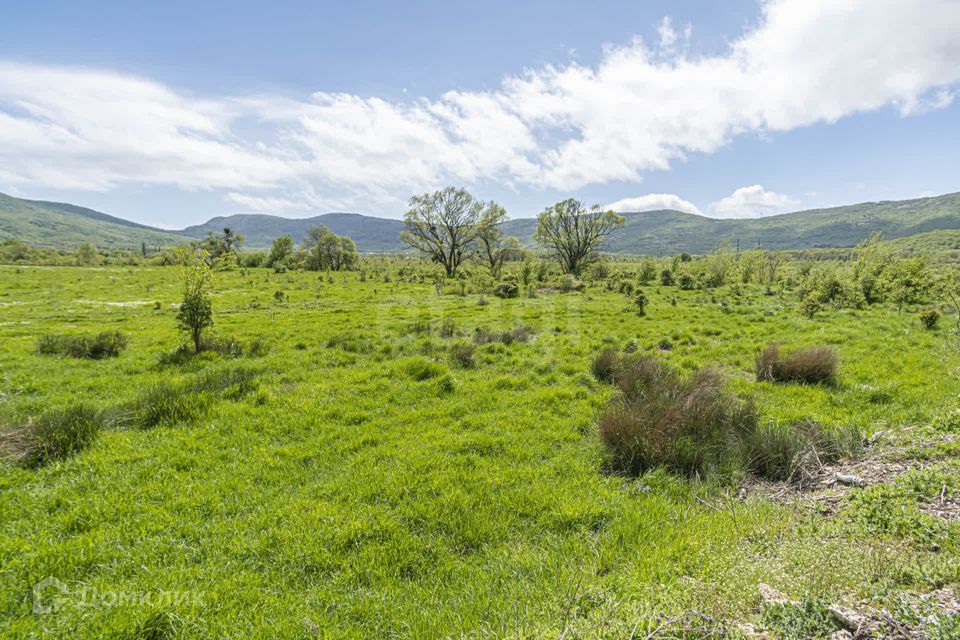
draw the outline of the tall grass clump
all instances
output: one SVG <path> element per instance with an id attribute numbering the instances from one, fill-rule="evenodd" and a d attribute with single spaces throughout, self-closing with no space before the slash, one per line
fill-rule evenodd
<path id="1" fill-rule="evenodd" d="M 45 413 L 25 427 L 0 435 L 0 453 L 21 465 L 30 468 L 36 468 L 52 461 L 65 459 L 86 448 L 95 441 L 104 425 L 103 415 L 97 410 L 87 404 L 79 403 L 60 410 L 56 410 Z"/>
<path id="2" fill-rule="evenodd" d="M 659 466 L 692 476 L 706 477 L 717 473 L 728 474 L 743 466 L 743 444 L 756 430 L 760 418 L 752 402 L 739 400 L 729 392 L 719 372 L 712 368 L 702 368 L 686 379 L 664 365 L 653 366 L 652 358 L 626 358 L 618 365 L 620 393 L 609 405 L 600 418 L 599 432 L 608 454 L 608 466 L 612 472 L 635 476 Z"/>
<path id="3" fill-rule="evenodd" d="M 837 377 L 838 356 L 836 350 L 831 347 L 815 345 L 802 348 L 785 355 L 781 354 L 779 344 L 771 343 L 756 356 L 755 371 L 757 381 L 798 382 L 809 384 L 835 384 Z"/>
<path id="4" fill-rule="evenodd" d="M 475 355 L 475 349 L 474 345 L 467 343 L 459 343 L 451 346 L 450 350 L 451 358 L 456 365 L 462 368 L 472 368 L 476 366 Z"/>
<path id="5" fill-rule="evenodd" d="M 143 430 L 163 425 L 167 426 L 187 422 L 203 414 L 212 405 L 213 397 L 206 393 L 194 393 L 180 385 L 167 382 L 161 382 L 148 387 L 139 395 L 132 409 L 132 423 Z"/>
<path id="6" fill-rule="evenodd" d="M 513 328 L 500 332 L 493 331 L 483 328 L 476 328 L 473 337 L 474 343 L 479 345 L 499 342 L 508 346 L 516 342 L 524 343 L 530 341 L 533 336 L 533 331 L 525 325 L 521 324 Z"/>
<path id="7" fill-rule="evenodd" d="M 119 356 L 129 343 L 126 335 L 118 331 L 107 331 L 92 335 L 75 335 L 53 334 L 41 336 L 37 343 L 37 352 L 42 355 L 55 355 L 91 359 L 102 359 Z"/>
<path id="8" fill-rule="evenodd" d="M 861 434 L 854 426 L 842 426 L 828 428 L 812 420 L 803 420 L 791 424 L 763 423 L 752 433 L 746 443 L 747 468 L 754 474 L 773 480 L 786 480 L 802 485 L 821 470 L 823 466 L 860 453 L 863 446 Z"/>
<path id="9" fill-rule="evenodd" d="M 218 399 L 238 399 L 255 391 L 258 387 L 258 379 L 262 372 L 259 368 L 239 366 L 228 366 L 202 372 L 193 379 L 184 383 L 164 381 L 146 387 L 134 402 L 118 419 L 121 424 L 127 423 L 142 429 L 147 429 L 163 425 L 167 426 L 188 422 L 205 414 Z"/>
<path id="10" fill-rule="evenodd" d="M 714 367 L 704 367 L 686 377 L 651 356 L 619 353 L 609 350 L 600 354 L 593 363 L 594 375 L 617 386 L 620 392 L 609 404 L 599 418 L 599 432 L 607 454 L 607 468 L 612 472 L 634 477 L 658 466 L 690 476 L 730 478 L 747 474 L 778 480 L 805 480 L 826 464 L 860 451 L 860 434 L 854 427 L 827 428 L 811 421 L 783 425 L 763 420 L 752 401 L 739 398 L 730 391 L 721 373 Z"/>

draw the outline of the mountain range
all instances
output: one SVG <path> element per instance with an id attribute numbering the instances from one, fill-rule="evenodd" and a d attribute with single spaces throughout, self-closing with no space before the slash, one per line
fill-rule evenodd
<path id="1" fill-rule="evenodd" d="M 909 200 L 874 202 L 781 214 L 759 219 L 717 219 L 671 210 L 624 213 L 625 224 L 613 233 L 604 249 L 614 253 L 665 255 L 681 252 L 704 253 L 715 249 L 722 241 L 745 248 L 758 246 L 772 250 L 851 247 L 878 231 L 890 240 L 945 230 L 960 230 L 960 192 Z M 69 204 L 22 199 L 0 194 L 0 241 L 12 239 L 36 245 L 60 247 L 90 242 L 102 248 L 137 249 L 143 243 L 154 246 L 182 244 L 228 227 L 245 237 L 246 249 L 265 249 L 277 236 L 290 235 L 299 243 L 311 226 L 324 225 L 337 234 L 352 237 L 361 252 L 403 251 L 399 236 L 403 222 L 353 213 L 329 213 L 299 220 L 263 214 L 242 214 L 213 218 L 205 223 L 170 232 Z M 536 220 L 530 217 L 505 221 L 502 231 L 531 247 Z"/>

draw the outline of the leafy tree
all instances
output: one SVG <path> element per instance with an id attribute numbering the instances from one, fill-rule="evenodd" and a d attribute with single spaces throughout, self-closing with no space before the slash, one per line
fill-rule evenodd
<path id="1" fill-rule="evenodd" d="M 897 305 L 898 313 L 902 311 L 904 304 L 919 302 L 930 286 L 924 258 L 910 258 L 892 262 L 884 271 L 882 275 L 882 287 L 888 298 Z"/>
<path id="2" fill-rule="evenodd" d="M 239 251 L 244 239 L 242 235 L 235 234 L 230 228 L 224 228 L 222 234 L 215 234 L 211 231 L 201 243 L 202 249 L 208 257 L 206 258 L 211 264 L 219 260 L 222 264 L 227 261 L 221 259 L 224 255 L 232 254 L 234 259 Z"/>
<path id="3" fill-rule="evenodd" d="M 293 254 L 294 248 L 294 241 L 292 237 L 285 235 L 275 239 L 272 244 L 271 250 L 266 263 L 267 267 L 286 264 Z"/>
<path id="4" fill-rule="evenodd" d="M 305 245 L 305 249 L 308 255 L 306 267 L 311 270 L 339 270 L 355 268 L 358 262 L 358 256 L 354 242 L 350 238 L 338 236 L 323 225 L 309 228 Z"/>
<path id="5" fill-rule="evenodd" d="M 335 269 L 340 270 L 351 270 L 356 268 L 359 264 L 359 256 L 354 241 L 350 238 L 346 236 L 339 236 L 340 248 L 337 258 Z"/>
<path id="6" fill-rule="evenodd" d="M 480 232 L 485 205 L 462 188 L 448 187 L 442 190 L 411 197 L 410 202 L 411 209 L 404 216 L 404 229 L 400 237 L 405 244 L 425 254 L 443 266 L 447 277 L 454 277 L 459 266 L 468 256 Z"/>
<path id="7" fill-rule="evenodd" d="M 211 295 L 213 283 L 213 273 L 207 261 L 207 256 L 201 249 L 189 263 L 182 266 L 180 275 L 183 292 L 183 300 L 177 315 L 177 320 L 180 330 L 189 334 L 194 346 L 195 353 L 199 353 L 202 348 L 202 335 L 204 330 L 213 325 L 213 315 Z"/>
<path id="8" fill-rule="evenodd" d="M 557 203 L 545 210 L 539 215 L 535 238 L 540 245 L 550 249 L 558 261 L 564 273 L 579 275 L 583 267 L 597 258 L 599 249 L 612 231 L 623 222 L 623 218 L 613 211 L 602 211 L 599 206 L 594 206 L 588 211 L 583 203 L 574 199 L 569 199 Z"/>
<path id="9" fill-rule="evenodd" d="M 504 208 L 495 202 L 490 202 L 483 211 L 478 226 L 477 240 L 478 244 L 478 252 L 482 260 L 489 269 L 491 276 L 499 278 L 505 260 L 510 252 L 515 250 L 520 246 L 516 238 L 510 238 L 505 241 L 500 226 L 506 217 L 506 212 Z"/>

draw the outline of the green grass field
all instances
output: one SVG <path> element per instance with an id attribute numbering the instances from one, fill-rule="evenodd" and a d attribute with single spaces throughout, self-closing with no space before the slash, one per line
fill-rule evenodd
<path id="1" fill-rule="evenodd" d="M 10 429 L 81 398 L 118 417 L 91 446 L 71 457 L 35 469 L 0 461 L 0 635 L 6 637 L 183 638 L 652 638 L 668 617 L 695 611 L 716 627 L 764 620 L 758 584 L 766 583 L 805 603 L 859 599 L 882 603 L 960 581 L 958 521 L 929 514 L 924 503 L 960 494 L 954 422 L 937 419 L 958 407 L 960 353 L 952 343 L 949 317 L 934 331 L 923 329 L 914 310 L 876 304 L 861 310 L 826 310 L 810 321 L 797 312 L 796 295 L 766 296 L 752 284 L 704 292 L 649 285 L 648 317 L 638 318 L 630 298 L 595 283 L 582 292 L 542 291 L 537 297 L 478 301 L 477 295 L 437 295 L 433 285 L 359 274 L 275 273 L 264 268 L 218 274 L 214 334 L 268 344 L 265 355 L 168 357 L 183 340 L 174 318 L 181 293 L 174 268 L 0 267 L 0 423 Z M 764 420 L 782 422 L 810 418 L 831 425 L 854 425 L 923 465 L 887 483 L 847 493 L 834 510 L 801 499 L 789 504 L 760 491 L 738 496 L 738 483 L 689 479 L 657 470 L 635 479 L 605 474 L 596 418 L 614 391 L 591 377 L 590 360 L 604 347 L 621 348 L 630 341 L 686 372 L 715 362 L 738 394 L 755 398 Z M 787 347 L 826 343 L 840 352 L 840 382 L 835 387 L 754 382 L 753 363 L 756 351 L 775 339 Z M 121 417 L 153 385 L 226 378 L 240 368 L 246 381 L 206 392 L 192 417 L 143 430 Z M 117 358 L 94 360 L 38 355 L 37 340 L 46 333 L 94 333 L 117 329 L 129 336 L 129 347 Z M 530 340 L 479 344 L 472 369 L 450 358 L 451 345 L 471 342 L 477 328 L 502 331 L 525 325 Z M 47 577 L 59 579 L 74 594 L 49 613 L 35 611 L 32 586 Z"/>

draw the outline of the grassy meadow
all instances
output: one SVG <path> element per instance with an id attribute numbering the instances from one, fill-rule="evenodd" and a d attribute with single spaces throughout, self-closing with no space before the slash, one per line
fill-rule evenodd
<path id="1" fill-rule="evenodd" d="M 811 319 L 798 311 L 798 297 L 788 288 L 770 296 L 756 283 L 687 290 L 655 283 L 646 286 L 646 317 L 639 316 L 633 299 L 595 279 L 578 292 L 544 286 L 532 296 L 503 299 L 450 286 L 440 295 L 432 280 L 402 275 L 400 259 L 365 258 L 364 271 L 326 273 L 238 268 L 216 274 L 213 335 L 235 340 L 235 348 L 192 356 L 174 351 L 184 340 L 174 321 L 181 292 L 175 267 L 72 267 L 0 266 L 0 429 L 10 430 L 82 399 L 111 417 L 94 441 L 73 455 L 34 467 L 0 460 L 0 636 L 14 638 L 638 638 L 738 635 L 735 623 L 765 624 L 786 638 L 828 632 L 828 623 L 812 621 L 826 602 L 864 600 L 883 606 L 960 581 L 958 520 L 934 516 L 923 505 L 960 494 L 953 413 L 960 397 L 960 356 L 950 316 L 930 331 L 917 320 L 921 305 L 872 304 L 861 308 L 824 308 Z M 849 491 L 829 510 L 816 500 L 783 500 L 737 479 L 687 477 L 656 468 L 636 478 L 607 473 L 596 420 L 616 391 L 590 375 L 596 353 L 629 345 L 686 373 L 714 363 L 739 397 L 753 399 L 763 422 L 787 424 L 801 419 L 854 427 L 914 467 L 886 483 Z M 839 356 L 839 379 L 833 386 L 755 382 L 754 357 L 772 340 L 788 349 L 815 344 L 834 347 Z M 96 359 L 40 354 L 37 341 L 46 334 L 95 334 L 116 329 L 130 341 L 119 356 Z M 32 586 L 51 576 L 75 593 L 52 612 L 36 612 Z M 799 602 L 797 620 L 762 605 L 760 584 L 767 584 Z M 680 615 L 695 616 L 697 631 L 664 624 Z M 162 400 L 177 409 L 136 419 Z"/>

